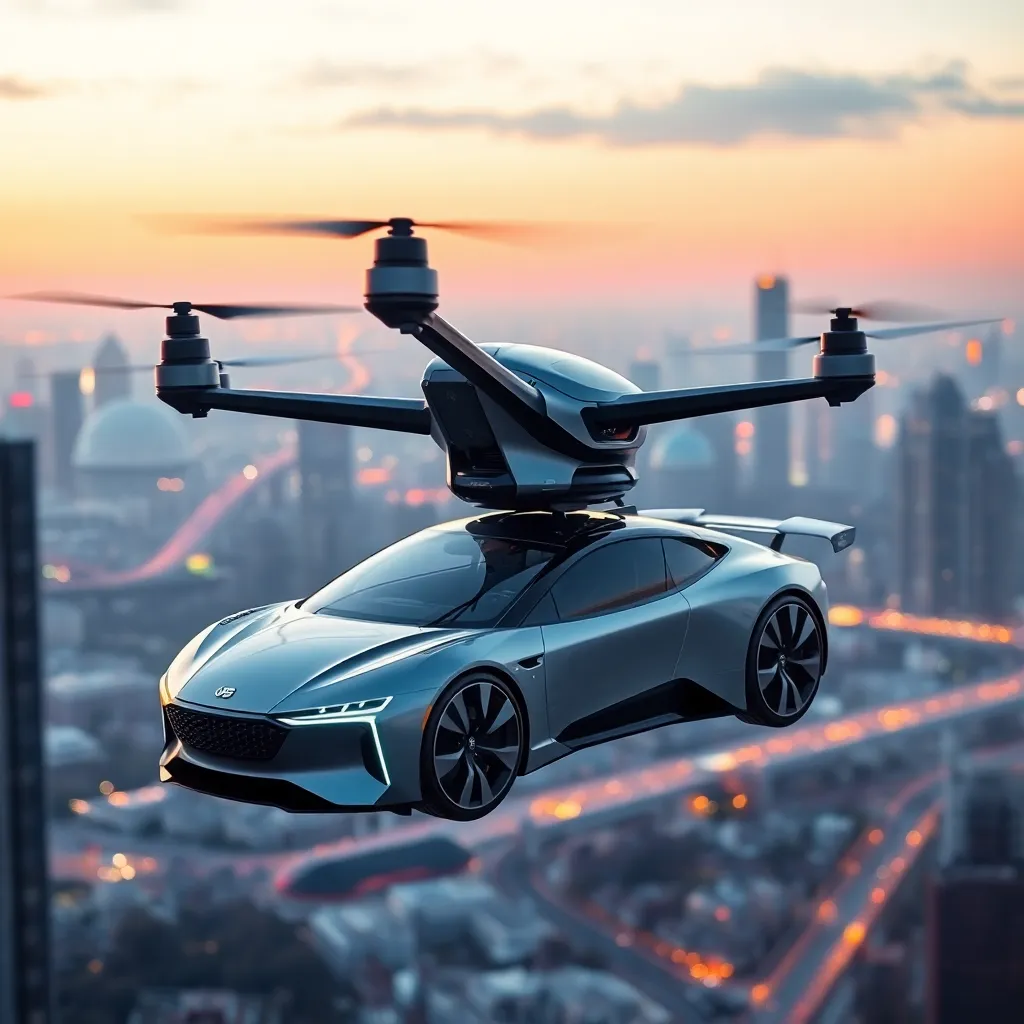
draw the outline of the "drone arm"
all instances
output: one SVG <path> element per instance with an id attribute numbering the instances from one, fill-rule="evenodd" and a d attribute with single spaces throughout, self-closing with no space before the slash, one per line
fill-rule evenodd
<path id="1" fill-rule="evenodd" d="M 158 396 L 178 411 L 195 416 L 205 416 L 209 410 L 215 409 L 260 415 L 374 428 L 409 433 L 430 435 L 432 418 L 424 401 L 415 399 L 383 398 L 343 395 L 327 395 L 224 388 L 165 388 L 158 389 Z"/>
<path id="2" fill-rule="evenodd" d="M 430 313 L 422 321 L 402 327 L 403 333 L 411 333 L 428 349 L 482 392 L 514 415 L 544 415 L 544 401 L 537 389 L 514 373 L 435 313 Z"/>
<path id="3" fill-rule="evenodd" d="M 874 384 L 874 376 L 823 376 L 811 378 L 630 394 L 609 403 L 585 408 L 582 413 L 588 428 L 592 430 L 653 424 L 719 413 L 736 411 L 824 397 L 831 406 L 853 401 Z"/>

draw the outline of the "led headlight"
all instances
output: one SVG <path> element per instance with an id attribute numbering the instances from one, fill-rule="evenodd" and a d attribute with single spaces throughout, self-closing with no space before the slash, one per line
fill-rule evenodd
<path id="1" fill-rule="evenodd" d="M 385 785 L 390 786 L 390 778 L 377 727 L 376 716 L 387 707 L 394 697 L 387 697 L 351 702 L 288 713 L 282 716 L 277 716 L 277 721 L 290 726 L 303 726 L 329 724 L 361 724 L 369 726 Z"/>
<path id="2" fill-rule="evenodd" d="M 308 725 L 326 722 L 360 720 L 378 714 L 392 701 L 391 695 L 387 697 L 322 707 L 296 712 L 289 712 L 287 717 L 278 717 L 282 723 L 292 725 Z"/>

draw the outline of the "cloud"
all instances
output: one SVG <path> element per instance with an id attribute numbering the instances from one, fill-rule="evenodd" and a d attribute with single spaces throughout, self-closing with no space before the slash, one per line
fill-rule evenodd
<path id="1" fill-rule="evenodd" d="M 368 63 L 358 63 L 324 60 L 318 60 L 309 66 L 299 77 L 299 84 L 311 88 L 325 88 L 373 86 L 409 86 L 423 84 L 436 78 L 436 72 L 427 65 L 388 65 Z"/>
<path id="2" fill-rule="evenodd" d="M 408 87 L 446 84 L 459 79 L 477 79 L 481 74 L 509 76 L 524 70 L 518 57 L 498 52 L 481 52 L 472 57 L 454 57 L 440 61 L 416 63 L 390 64 L 319 59 L 306 66 L 297 77 L 297 85 L 315 89 L 358 87 Z"/>
<path id="3" fill-rule="evenodd" d="M 39 99 L 47 97 L 52 93 L 52 89 L 36 83 L 30 82 L 16 76 L 0 76 L 0 101 L 8 100 L 13 101 Z"/>
<path id="4" fill-rule="evenodd" d="M 897 74 L 880 76 L 817 73 L 788 69 L 768 69 L 753 83 L 730 85 L 684 84 L 669 101 L 646 105 L 624 101 L 608 114 L 585 114 L 566 106 L 553 106 L 518 115 L 482 110 L 443 112 L 420 109 L 379 108 L 347 119 L 347 126 L 394 126 L 427 129 L 478 128 L 542 139 L 593 137 L 611 146 L 694 145 L 736 146 L 765 135 L 803 140 L 889 135 L 935 108 L 972 117 L 1024 117 L 1020 103 L 992 99 L 969 84 L 965 63 L 955 62 L 926 75 Z"/>

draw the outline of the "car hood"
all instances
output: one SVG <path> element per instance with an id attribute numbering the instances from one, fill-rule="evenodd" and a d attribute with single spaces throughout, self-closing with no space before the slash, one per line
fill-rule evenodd
<path id="1" fill-rule="evenodd" d="M 331 686 L 332 699 L 367 699 L 391 695 L 376 693 L 371 666 L 415 656 L 469 635 L 468 631 L 362 621 L 280 608 L 267 610 L 225 626 L 215 626 L 198 648 L 189 677 L 176 694 L 178 699 L 231 711 L 267 713 L 298 690 L 309 691 L 311 707 L 317 703 L 321 688 Z M 412 680 L 409 689 L 422 688 L 423 680 Z M 217 691 L 233 691 L 218 698 Z M 351 687 L 343 685 L 351 674 Z"/>

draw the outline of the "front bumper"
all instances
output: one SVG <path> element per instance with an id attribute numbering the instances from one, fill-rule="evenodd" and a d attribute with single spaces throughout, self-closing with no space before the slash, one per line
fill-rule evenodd
<path id="1" fill-rule="evenodd" d="M 159 762 L 161 781 L 176 783 L 196 791 L 249 803 L 264 804 L 295 812 L 365 811 L 412 805 L 420 800 L 419 770 L 420 732 L 430 692 L 396 698 L 381 716 L 290 727 L 272 716 L 227 711 L 174 699 L 163 706 L 164 748 Z"/>

